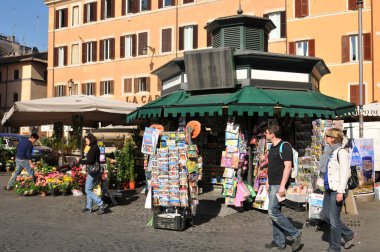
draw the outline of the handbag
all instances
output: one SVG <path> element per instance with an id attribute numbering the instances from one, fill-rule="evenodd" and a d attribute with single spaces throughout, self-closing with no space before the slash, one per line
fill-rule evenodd
<path id="1" fill-rule="evenodd" d="M 92 176 L 96 176 L 96 175 L 100 174 L 101 170 L 102 170 L 101 166 L 97 161 L 95 164 L 91 165 L 87 165 L 86 168 L 88 174 Z"/>
<path id="2" fill-rule="evenodd" d="M 356 167 L 351 167 L 351 176 L 348 181 L 347 184 L 349 190 L 351 190 L 356 189 L 359 185 L 359 180 L 357 174 Z"/>

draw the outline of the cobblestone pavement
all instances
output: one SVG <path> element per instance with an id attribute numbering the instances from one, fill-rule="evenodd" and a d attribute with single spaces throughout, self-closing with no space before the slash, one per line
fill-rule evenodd
<path id="1" fill-rule="evenodd" d="M 61 196 L 56 197 L 24 196 L 19 196 L 13 191 L 0 190 L 0 252 L 22 251 L 139 251 L 265 251 L 264 244 L 271 241 L 271 223 L 267 214 L 254 210 L 237 213 L 223 217 L 217 217 L 209 216 L 205 211 L 195 218 L 195 226 L 180 232 L 155 229 L 146 225 L 152 215 L 151 211 L 144 208 L 145 194 L 136 193 L 122 200 L 122 204 L 112 207 L 108 213 L 100 216 L 95 213 L 84 215 L 81 211 L 84 205 L 85 197 Z M 380 241 L 380 219 L 379 214 L 380 201 L 358 204 L 359 216 L 345 215 L 343 218 L 359 236 L 355 245 L 350 251 L 379 251 Z M 307 212 L 298 212 L 285 208 L 284 212 L 298 227 L 302 229 L 304 246 L 301 251 L 320 251 L 328 247 L 324 232 L 320 231 L 316 232 L 314 227 L 305 227 L 305 221 L 307 217 Z M 207 193 L 201 196 L 200 204 L 210 204 L 220 208 L 214 199 L 207 199 Z M 11 174 L 0 173 L 0 185 L 5 185 Z M 289 245 L 286 251 L 291 251 Z"/>

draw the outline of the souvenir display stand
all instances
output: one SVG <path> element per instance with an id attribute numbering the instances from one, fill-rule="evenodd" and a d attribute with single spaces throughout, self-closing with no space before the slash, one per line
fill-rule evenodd
<path id="1" fill-rule="evenodd" d="M 253 203 L 253 207 L 257 209 L 264 210 L 268 210 L 268 206 L 269 200 L 266 188 L 267 174 L 268 165 L 267 152 L 271 144 L 267 144 L 267 143 L 265 138 L 262 138 L 257 141 L 257 145 L 254 145 L 253 151 L 254 155 L 254 159 L 253 163 L 254 167 L 254 178 L 255 176 L 254 185 L 254 189 L 257 193 L 256 197 Z"/>
<path id="2" fill-rule="evenodd" d="M 147 164 L 146 170 L 151 173 L 151 178 L 149 182 L 151 190 L 150 197 L 154 209 L 153 224 L 155 228 L 175 230 L 179 231 L 184 229 L 188 224 L 192 224 L 192 218 L 196 212 L 196 207 L 199 203 L 198 196 L 198 187 L 197 183 L 202 174 L 202 159 L 198 154 L 197 146 L 191 143 L 191 138 L 198 136 L 200 129 L 200 125 L 197 121 L 191 122 L 185 127 L 184 118 L 180 118 L 178 131 L 169 132 L 161 131 L 160 147 L 156 149 L 155 153 L 148 156 L 145 164 Z"/>

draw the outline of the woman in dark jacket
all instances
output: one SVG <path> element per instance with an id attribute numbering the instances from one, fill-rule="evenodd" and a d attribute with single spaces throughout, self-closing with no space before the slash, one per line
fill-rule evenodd
<path id="1" fill-rule="evenodd" d="M 100 178 L 100 174 L 93 176 L 87 173 L 85 188 L 86 198 L 86 206 L 83 210 L 83 212 L 88 213 L 92 213 L 92 208 L 93 200 L 99 206 L 98 214 L 103 214 L 107 206 L 93 191 L 94 184 L 98 182 Z M 100 151 L 98 146 L 96 137 L 90 133 L 85 136 L 85 141 L 87 146 L 89 146 L 89 149 L 85 158 L 80 160 L 79 163 L 85 165 L 94 165 L 97 161 L 99 164 Z"/>

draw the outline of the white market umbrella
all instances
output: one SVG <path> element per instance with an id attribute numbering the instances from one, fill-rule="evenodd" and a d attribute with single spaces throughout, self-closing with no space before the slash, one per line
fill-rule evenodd
<path id="1" fill-rule="evenodd" d="M 83 126 L 96 126 L 100 121 L 102 125 L 113 124 L 122 124 L 125 120 L 125 115 L 128 114 L 137 109 L 138 105 L 133 103 L 129 103 L 125 102 L 101 97 L 81 95 L 74 95 L 70 96 L 46 98 L 15 102 L 11 109 L 4 114 L 1 123 L 16 126 L 37 126 L 45 124 L 52 124 L 55 122 L 61 122 L 65 125 L 73 125 L 73 116 L 78 115 L 83 117 Z"/>

